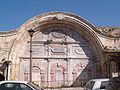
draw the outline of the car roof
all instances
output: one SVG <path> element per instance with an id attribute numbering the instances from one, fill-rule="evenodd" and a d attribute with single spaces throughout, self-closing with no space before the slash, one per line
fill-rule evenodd
<path id="1" fill-rule="evenodd" d="M 0 85 L 2 83 L 23 83 L 27 84 L 29 82 L 27 81 L 0 81 Z"/>
<path id="2" fill-rule="evenodd" d="M 108 78 L 103 78 L 99 79 L 92 79 L 89 81 L 108 81 L 110 79 Z"/>

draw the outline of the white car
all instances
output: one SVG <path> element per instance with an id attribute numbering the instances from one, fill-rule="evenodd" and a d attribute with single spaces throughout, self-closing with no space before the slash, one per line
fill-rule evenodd
<path id="1" fill-rule="evenodd" d="M 101 79 L 93 79 L 87 82 L 87 84 L 85 86 L 85 90 L 105 90 L 106 87 L 109 79 L 105 79 L 107 78 L 103 79 L 105 78 Z"/>
<path id="2" fill-rule="evenodd" d="M 33 84 L 26 81 L 0 81 L 0 90 L 45 90 L 41 88 L 40 88 L 37 86 Z"/>

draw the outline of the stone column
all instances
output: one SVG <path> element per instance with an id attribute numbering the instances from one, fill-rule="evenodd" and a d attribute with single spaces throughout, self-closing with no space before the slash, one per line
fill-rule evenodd
<path id="1" fill-rule="evenodd" d="M 50 60 L 47 59 L 47 87 L 50 87 L 51 76 L 50 75 L 51 69 Z"/>
<path id="2" fill-rule="evenodd" d="M 63 80 L 64 84 L 64 85 L 68 85 L 68 72 L 64 72 L 63 75 L 64 73 L 64 80 L 63 78 L 64 82 Z"/>
<path id="3" fill-rule="evenodd" d="M 41 87 L 44 87 L 45 81 L 45 73 L 43 72 L 39 73 L 41 74 Z"/>
<path id="4" fill-rule="evenodd" d="M 77 77 L 77 72 L 75 71 L 71 73 L 73 74 L 73 80 L 72 85 L 75 86 L 76 86 L 76 81 L 75 81 Z"/>
<path id="5" fill-rule="evenodd" d="M 66 80 L 69 86 L 71 84 L 70 81 L 71 83 L 71 78 L 70 65 L 70 61 L 71 60 L 67 59 L 67 76 Z"/>
<path id="6" fill-rule="evenodd" d="M 51 85 L 49 86 L 54 87 L 55 87 L 55 82 L 56 84 L 55 79 L 55 72 L 51 72 Z"/>
<path id="7" fill-rule="evenodd" d="M 77 76 L 77 72 L 73 72 L 72 75 L 73 73 L 73 83 L 75 81 Z"/>

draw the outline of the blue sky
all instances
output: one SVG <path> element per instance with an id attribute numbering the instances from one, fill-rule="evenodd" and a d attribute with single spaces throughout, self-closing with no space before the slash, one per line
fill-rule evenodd
<path id="1" fill-rule="evenodd" d="M 77 15 L 92 23 L 93 25 L 98 26 L 105 26 L 116 27 L 120 27 L 120 0 L 1 0 L 0 3 L 0 31 L 3 31 L 14 30 L 18 28 L 28 20 L 33 17 L 37 15 L 49 12 L 60 11 L 62 11 L 72 13 Z"/>

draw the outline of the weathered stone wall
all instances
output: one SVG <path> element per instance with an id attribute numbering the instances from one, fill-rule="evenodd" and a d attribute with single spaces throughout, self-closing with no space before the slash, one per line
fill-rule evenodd
<path id="1" fill-rule="evenodd" d="M 120 49 L 120 27 L 96 27 L 98 30 L 99 35 L 98 36 L 100 40 L 104 46 L 105 47 L 109 48 L 110 49 Z"/>
<path id="2" fill-rule="evenodd" d="M 5 62 L 3 61 L 9 60 L 9 55 L 11 51 L 12 46 L 14 42 L 16 39 L 16 38 L 19 34 L 17 30 L 13 31 L 3 32 L 0 32 L 0 63 Z"/>

